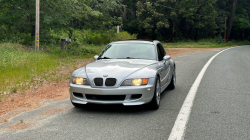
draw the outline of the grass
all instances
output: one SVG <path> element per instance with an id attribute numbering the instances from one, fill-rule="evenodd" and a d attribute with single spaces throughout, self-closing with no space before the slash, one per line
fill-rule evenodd
<path id="1" fill-rule="evenodd" d="M 28 47 L 17 44 L 7 43 L 3 43 L 5 44 L 0 44 L 0 53 L 1 51 L 0 60 L 0 102 L 4 96 L 5 97 L 20 90 L 28 89 L 37 85 L 42 85 L 44 81 L 54 81 L 58 82 L 66 78 L 70 74 L 57 76 L 57 71 L 61 69 L 58 68 L 67 68 L 70 66 L 74 65 L 74 60 L 81 58 L 92 58 L 95 54 L 99 54 L 104 47 L 103 45 L 97 46 L 94 47 L 90 45 L 86 46 L 81 46 L 85 52 L 74 50 L 78 53 L 71 52 L 69 53 L 60 51 L 60 47 L 53 46 L 45 48 L 46 47 L 41 47 L 41 51 L 38 53 L 32 51 L 33 49 Z"/>
<path id="2" fill-rule="evenodd" d="M 244 45 L 250 45 L 250 42 L 249 41 L 245 41 L 233 42 L 230 41 L 226 43 L 220 43 L 222 44 L 216 43 L 216 42 L 212 40 L 210 41 L 204 40 L 206 41 L 192 42 L 185 42 L 169 43 L 163 43 L 163 46 L 166 48 L 215 48 L 230 47 Z"/>
<path id="3" fill-rule="evenodd" d="M 30 51 L 25 51 L 22 46 L 16 47 L 19 45 L 13 44 L 4 44 L 0 46 L 0 53 L 1 51 L 0 60 L 0 91 L 3 92 L 13 92 L 15 93 L 18 89 L 19 88 L 23 86 L 28 86 L 29 84 L 34 82 L 33 80 L 35 76 L 47 74 L 45 73 L 48 71 L 55 70 L 61 63 L 55 59 L 57 57 L 53 55 L 49 55 L 45 53 L 37 53 Z"/>

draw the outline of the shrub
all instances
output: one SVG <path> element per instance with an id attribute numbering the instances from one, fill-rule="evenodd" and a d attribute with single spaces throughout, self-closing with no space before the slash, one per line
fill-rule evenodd
<path id="1" fill-rule="evenodd" d="M 0 40 L 2 42 L 7 43 L 11 43 L 9 42 L 14 43 L 28 45 L 32 45 L 32 44 L 34 41 L 34 39 L 32 38 L 30 33 L 24 33 L 16 32 L 18 33 L 13 33 L 3 34 L 5 35 L 1 37 Z"/>
<path id="2" fill-rule="evenodd" d="M 75 30 L 72 37 L 72 41 L 77 42 L 77 44 L 81 45 L 84 44 L 92 44 L 97 45 L 102 44 L 106 44 L 117 40 L 117 33 L 112 29 L 113 30 L 105 31 L 96 31 L 94 32 L 90 30 L 86 30 L 78 31 L 80 30 Z M 125 40 L 132 39 L 136 39 L 136 34 L 131 35 L 127 32 L 124 31 L 119 33 L 119 38 L 118 40 Z"/>
<path id="3" fill-rule="evenodd" d="M 219 35 L 215 37 L 215 41 L 220 44 L 223 43 L 223 39 L 221 35 L 219 33 Z"/>
<path id="4" fill-rule="evenodd" d="M 137 38 L 137 34 L 134 34 L 132 35 L 125 31 L 121 32 L 120 32 L 118 36 L 118 40 L 122 40 L 135 39 Z"/>
<path id="5" fill-rule="evenodd" d="M 86 45 L 86 43 L 89 44 L 96 44 L 94 45 L 101 44 L 106 44 L 110 42 L 113 37 L 109 32 L 102 32 L 98 31 L 100 32 L 95 31 L 97 32 L 93 32 L 90 30 L 87 30 L 83 31 L 84 36 L 83 37 L 83 41 Z"/>
<path id="6" fill-rule="evenodd" d="M 93 54 L 97 54 L 97 50 L 96 52 L 92 47 L 87 47 L 83 45 L 82 46 L 78 45 L 71 45 L 69 48 L 69 54 L 72 55 L 79 56 L 83 55 L 81 56 L 86 55 Z"/>

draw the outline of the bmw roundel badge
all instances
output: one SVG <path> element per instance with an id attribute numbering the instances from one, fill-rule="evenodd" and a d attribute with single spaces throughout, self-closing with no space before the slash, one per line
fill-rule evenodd
<path id="1" fill-rule="evenodd" d="M 103 77 L 108 77 L 108 75 L 103 75 Z"/>

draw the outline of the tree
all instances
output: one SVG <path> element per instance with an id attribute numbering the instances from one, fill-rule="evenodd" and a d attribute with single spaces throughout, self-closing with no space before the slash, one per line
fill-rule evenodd
<path id="1" fill-rule="evenodd" d="M 232 9 L 229 22 L 228 26 L 227 35 L 227 39 L 231 38 L 230 37 L 231 31 L 233 24 L 234 19 L 235 17 L 235 13 L 237 5 L 237 0 L 233 0 Z"/>
<path id="2" fill-rule="evenodd" d="M 230 37 L 238 40 L 239 39 L 245 40 L 243 39 L 249 38 L 250 28 L 250 21 L 249 17 L 250 13 L 249 11 L 250 9 L 250 3 L 249 1 L 239 0 L 237 2 L 237 7 L 235 12 L 235 16 L 231 33 Z"/>
<path id="3" fill-rule="evenodd" d="M 157 10 L 155 6 L 153 6 L 153 3 L 144 1 L 138 1 L 136 5 L 137 7 L 136 15 L 139 20 L 139 27 L 145 29 L 146 33 L 150 34 L 151 38 L 154 39 L 155 39 L 155 34 L 158 28 L 159 29 L 163 27 L 168 29 L 169 25 L 167 17 L 161 11 L 160 13 L 158 8 Z"/>
<path id="4" fill-rule="evenodd" d="M 41 38 L 41 42 L 46 41 L 45 38 L 49 39 L 50 34 L 50 30 L 54 30 L 54 31 L 59 33 L 60 31 L 67 30 L 69 33 L 70 38 L 74 29 L 82 29 L 82 28 L 99 30 L 106 28 L 106 25 L 112 25 L 112 18 L 111 13 L 119 10 L 120 6 L 120 0 L 109 0 L 108 2 L 104 2 L 104 0 L 41 0 L 40 5 L 40 24 L 41 32 L 40 34 Z M 20 33 L 29 35 L 29 40 L 33 40 L 34 35 L 35 31 L 35 0 L 21 0 L 17 1 L 1 0 L 0 9 L 0 27 L 10 34 L 15 35 Z"/>
<path id="5" fill-rule="evenodd" d="M 191 0 L 193 1 L 187 0 L 182 0 L 178 5 L 178 9 L 180 9 L 178 14 L 180 14 L 186 25 L 188 29 L 187 36 L 187 38 L 189 38 L 193 36 L 193 39 L 196 40 L 198 39 L 198 34 L 200 30 L 201 30 L 205 31 L 203 36 L 207 36 L 211 31 L 215 31 L 215 30 L 218 26 L 216 25 L 216 21 L 217 13 L 214 6 L 216 2 L 216 0 Z"/>
<path id="6" fill-rule="evenodd" d="M 224 20 L 227 16 L 229 20 L 228 25 L 227 39 L 250 39 L 250 1 L 248 0 L 141 0 L 137 1 L 131 0 L 41 0 L 40 9 L 40 30 L 41 28 L 40 37 L 41 43 L 51 40 L 51 31 L 58 33 L 67 31 L 69 39 L 75 30 L 88 30 L 90 33 L 94 31 L 98 33 L 105 32 L 113 28 L 117 25 L 121 25 L 123 30 L 127 31 L 134 34 L 138 34 L 138 38 L 148 38 L 169 41 L 175 41 L 187 39 L 196 40 L 207 38 L 214 38 L 217 36 L 221 36 L 224 32 Z M 9 0 L 0 0 L 0 34 L 5 34 L 5 36 L 1 36 L 0 40 L 22 40 L 17 43 L 32 45 L 33 44 L 35 29 L 35 0 L 21 0 L 17 1 Z"/>

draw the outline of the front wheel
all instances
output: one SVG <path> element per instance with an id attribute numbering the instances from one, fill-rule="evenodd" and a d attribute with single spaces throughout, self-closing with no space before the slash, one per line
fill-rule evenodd
<path id="1" fill-rule="evenodd" d="M 158 109 L 160 105 L 161 95 L 160 90 L 161 92 L 160 87 L 160 82 L 158 77 L 157 76 L 155 83 L 154 97 L 153 98 L 151 102 L 150 101 L 150 106 L 153 110 L 157 110 Z"/>

